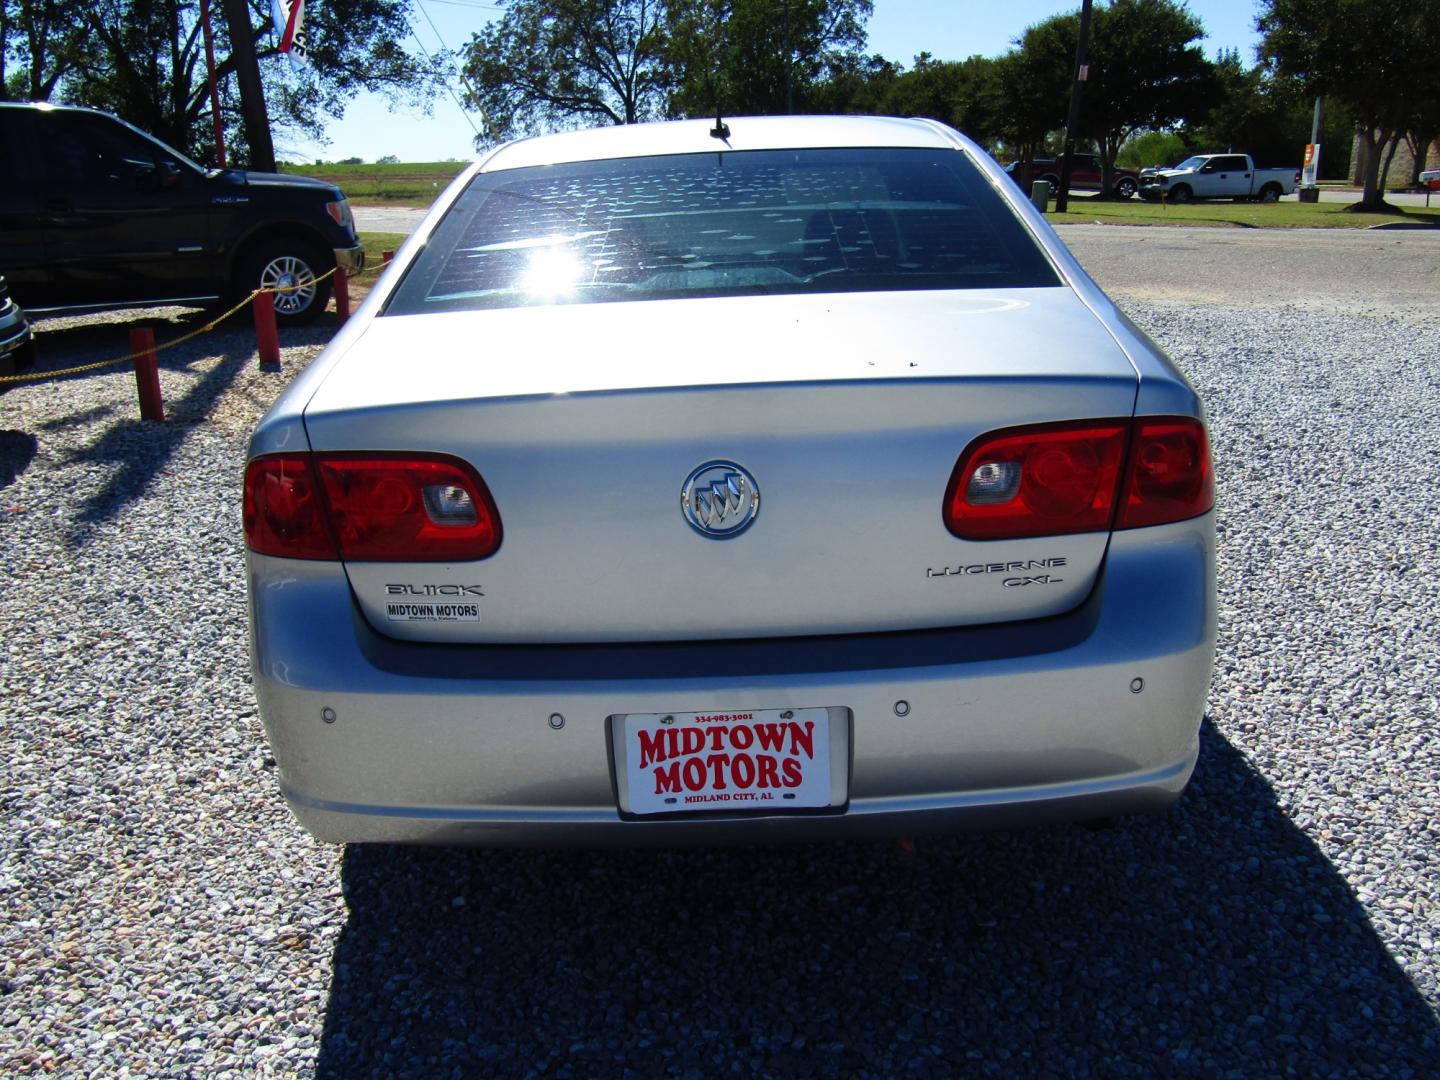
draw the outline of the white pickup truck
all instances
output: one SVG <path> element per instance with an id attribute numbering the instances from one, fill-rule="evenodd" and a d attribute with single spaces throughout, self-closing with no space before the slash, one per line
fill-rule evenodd
<path id="1" fill-rule="evenodd" d="M 1223 198 L 1272 202 L 1295 191 L 1300 172 L 1293 168 L 1256 168 L 1252 158 L 1245 154 L 1193 155 L 1174 167 L 1142 175 L 1139 193 L 1142 198 L 1178 203 L 1187 203 L 1197 199 Z"/>

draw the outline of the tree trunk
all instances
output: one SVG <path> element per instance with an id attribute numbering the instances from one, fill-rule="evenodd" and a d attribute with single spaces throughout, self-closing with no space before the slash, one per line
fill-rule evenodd
<path id="1" fill-rule="evenodd" d="M 1406 138 L 1412 150 L 1412 167 L 1409 179 L 1409 187 L 1420 187 L 1419 174 L 1426 169 L 1430 150 L 1437 137 L 1435 133 L 1412 133 Z"/>
<path id="2" fill-rule="evenodd" d="M 249 152 L 249 167 L 260 171 L 277 172 L 274 150 L 255 50 L 249 6 L 246 0 L 222 0 L 241 98 L 241 109 Z"/>
<path id="3" fill-rule="evenodd" d="M 1390 133 L 1385 129 L 1366 129 L 1361 130 L 1359 134 L 1362 159 L 1362 176 L 1363 192 L 1361 201 L 1356 208 L 1363 210 L 1379 210 L 1384 206 L 1383 193 L 1379 186 L 1379 176 L 1381 160 L 1380 150 L 1389 139 Z"/>
<path id="4" fill-rule="evenodd" d="M 1403 136 L 1401 132 L 1397 132 L 1391 137 L 1386 153 L 1383 167 L 1379 177 L 1379 187 L 1382 200 L 1389 173 L 1393 160 Z"/>

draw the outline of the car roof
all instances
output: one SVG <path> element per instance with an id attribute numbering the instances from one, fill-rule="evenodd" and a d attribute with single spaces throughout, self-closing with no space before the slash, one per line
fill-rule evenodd
<path id="1" fill-rule="evenodd" d="M 113 115 L 105 111 L 83 106 L 64 105 L 48 102 L 13 102 L 0 102 L 0 109 L 22 109 L 46 112 L 88 113 L 108 117 Z"/>
<path id="2" fill-rule="evenodd" d="M 961 137 L 936 123 L 923 120 L 886 117 L 815 116 L 724 117 L 730 133 L 724 140 L 711 135 L 714 119 L 619 125 L 526 138 L 501 146 L 486 159 L 483 172 L 568 162 L 704 152 L 845 147 L 901 147 L 955 149 L 962 145 Z"/>

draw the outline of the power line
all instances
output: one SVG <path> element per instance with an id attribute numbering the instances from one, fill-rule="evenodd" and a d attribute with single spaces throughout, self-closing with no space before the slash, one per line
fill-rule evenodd
<path id="1" fill-rule="evenodd" d="M 465 106 L 447 79 L 445 85 L 447 92 L 455 102 L 477 138 L 485 137 L 471 119 Z M 450 51 L 434 22 L 420 1 L 416 0 L 415 6 L 425 18 L 435 33 L 441 49 L 448 53 Z M 407 22 L 411 35 L 428 61 L 433 65 L 434 60 L 415 31 L 414 27 Z M 461 69 L 458 73 L 463 85 L 478 104 L 478 98 Z M 480 109 L 481 117 L 487 129 L 491 126 L 482 109 Z"/>
<path id="2" fill-rule="evenodd" d="M 484 3 L 477 0 L 432 0 L 432 2 L 463 8 L 486 11 L 500 12 L 504 10 L 500 5 Z"/>

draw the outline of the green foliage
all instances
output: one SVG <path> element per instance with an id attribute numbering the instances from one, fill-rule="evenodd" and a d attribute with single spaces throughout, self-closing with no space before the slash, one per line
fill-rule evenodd
<path id="1" fill-rule="evenodd" d="M 282 172 L 322 179 L 340 186 L 352 202 L 401 206 L 427 207 L 458 173 L 466 167 L 465 161 L 428 163 L 399 162 L 391 164 L 374 163 L 353 165 L 324 163 L 312 165 L 281 164 Z"/>
<path id="2" fill-rule="evenodd" d="M 54 99 L 106 109 L 203 160 L 214 160 L 211 114 L 197 4 L 180 0 L 95 0 L 91 2 L 2 0 L 4 17 L 0 19 L 0 54 L 7 54 L 13 67 L 0 71 L 0 81 L 17 96 L 38 100 Z M 270 0 L 250 0 L 250 33 L 260 60 L 271 123 L 282 129 L 322 136 L 327 117 L 339 117 L 358 90 L 373 90 L 395 99 L 425 104 L 445 73 L 444 61 L 433 65 L 410 56 L 401 45 L 409 33 L 406 19 L 413 0 L 363 0 L 307 6 L 305 25 L 309 63 L 300 68 L 279 57 L 271 28 Z M 228 144 L 240 145 L 238 109 L 227 23 L 213 3 L 217 69 Z"/>
<path id="3" fill-rule="evenodd" d="M 661 116 L 665 105 L 664 89 L 669 79 L 664 22 L 666 10 L 663 0 L 513 0 L 502 17 L 477 32 L 463 49 L 463 69 L 473 93 L 467 91 L 467 103 L 484 113 L 489 141 L 584 123 L 632 123 Z"/>
<path id="4" fill-rule="evenodd" d="M 1137 135 L 1126 141 L 1117 156 L 1116 164 L 1135 170 L 1156 165 L 1173 165 L 1184 159 L 1190 151 L 1185 139 L 1172 131 L 1148 131 Z"/>
<path id="5" fill-rule="evenodd" d="M 388 154 L 377 158 L 377 164 L 385 165 L 390 164 L 399 164 L 399 157 L 393 154 Z"/>
<path id="6" fill-rule="evenodd" d="M 1262 34 L 1261 59 L 1281 90 L 1299 96 L 1321 96 L 1343 103 L 1359 128 L 1365 189 L 1361 205 L 1370 210 L 1384 205 L 1379 180 L 1382 149 L 1403 132 L 1433 124 L 1440 128 L 1440 63 L 1440 5 L 1431 0 L 1262 0 L 1258 24 Z"/>
<path id="7" fill-rule="evenodd" d="M 670 0 L 667 23 L 669 39 L 667 58 L 672 79 L 668 116 L 712 116 L 717 108 L 733 115 L 787 114 L 812 110 L 819 88 L 832 76 L 856 69 L 865 41 L 864 25 L 872 10 L 871 0 Z"/>

